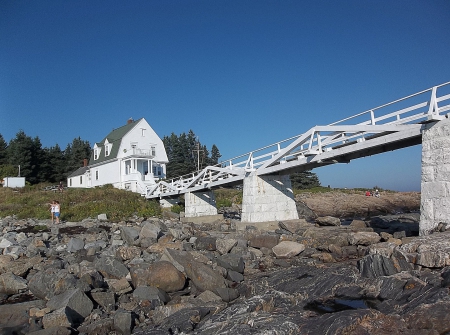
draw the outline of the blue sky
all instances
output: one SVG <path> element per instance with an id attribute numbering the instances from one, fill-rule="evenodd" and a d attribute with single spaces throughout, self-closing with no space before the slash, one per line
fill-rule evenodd
<path id="1" fill-rule="evenodd" d="M 316 125 L 324 125 L 450 80 L 450 0 L 424 1 L 366 1 L 362 0 L 324 1 L 219 1 L 162 1 L 37 1 L 1 0 L 0 5 L 0 132 L 8 143 L 20 129 L 32 137 L 39 136 L 44 147 L 58 145 L 63 149 L 77 136 L 92 143 L 101 139 L 114 128 L 124 125 L 127 119 L 145 117 L 160 137 L 193 130 L 205 146 L 217 145 L 225 160 L 304 132 Z M 353 161 L 349 164 L 324 167 L 315 170 L 323 185 L 334 187 L 379 187 L 403 191 L 420 190 L 420 145 Z"/>

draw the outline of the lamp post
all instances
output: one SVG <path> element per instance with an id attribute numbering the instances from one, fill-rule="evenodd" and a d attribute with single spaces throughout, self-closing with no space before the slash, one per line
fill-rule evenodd
<path id="1" fill-rule="evenodd" d="M 18 175 L 19 178 L 20 176 L 20 165 L 18 165 L 19 170 Z"/>

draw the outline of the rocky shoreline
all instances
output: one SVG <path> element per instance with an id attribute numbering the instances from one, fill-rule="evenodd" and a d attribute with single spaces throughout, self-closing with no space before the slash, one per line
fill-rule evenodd
<path id="1" fill-rule="evenodd" d="M 222 219 L 206 223 L 181 222 L 178 217 L 152 218 L 135 218 L 119 223 L 109 222 L 104 214 L 95 219 L 51 225 L 50 220 L 23 220 L 7 217 L 0 219 L 0 334 L 9 334 L 307 334 L 446 334 L 450 329 L 450 301 L 448 291 L 450 284 L 450 234 L 443 223 L 432 236 L 418 237 L 419 213 L 411 213 L 347 220 L 326 216 L 275 223 L 276 229 L 270 231 L 258 230 L 252 224 L 238 230 L 239 221 L 228 211 Z"/>

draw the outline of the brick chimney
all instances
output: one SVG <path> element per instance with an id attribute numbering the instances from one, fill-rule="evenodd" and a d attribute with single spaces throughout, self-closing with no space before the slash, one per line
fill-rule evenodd
<path id="1" fill-rule="evenodd" d="M 133 118 L 131 117 L 127 120 L 127 124 L 131 124 L 133 122 Z"/>
<path id="2" fill-rule="evenodd" d="M 86 167 L 88 164 L 88 159 L 83 159 L 83 167 Z"/>

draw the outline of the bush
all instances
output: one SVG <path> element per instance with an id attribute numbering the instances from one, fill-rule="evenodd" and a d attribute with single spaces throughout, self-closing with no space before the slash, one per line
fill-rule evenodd
<path id="1" fill-rule="evenodd" d="M 171 212 L 179 214 L 185 210 L 185 207 L 183 205 L 179 205 L 178 204 L 171 206 Z"/>

